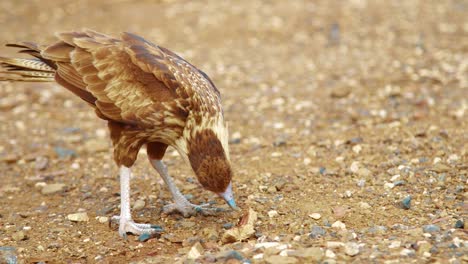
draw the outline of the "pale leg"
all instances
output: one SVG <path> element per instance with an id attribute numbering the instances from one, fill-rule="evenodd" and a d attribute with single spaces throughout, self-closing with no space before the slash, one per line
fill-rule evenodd
<path id="1" fill-rule="evenodd" d="M 158 172 L 168 187 L 173 197 L 175 203 L 164 206 L 163 211 L 164 213 L 168 213 L 180 212 L 184 217 L 188 217 L 197 213 L 200 213 L 206 215 L 211 215 L 215 211 L 219 211 L 223 209 L 217 208 L 209 208 L 209 204 L 195 205 L 189 202 L 186 197 L 182 194 L 175 184 L 173 180 L 169 175 L 166 167 L 161 160 L 153 159 L 149 158 L 152 165 Z"/>
<path id="2" fill-rule="evenodd" d="M 147 224 L 140 224 L 136 223 L 132 220 L 130 206 L 130 185 L 131 169 L 121 165 L 120 171 L 121 205 L 121 209 L 120 216 L 114 216 L 111 220 L 119 223 L 119 235 L 125 238 L 127 233 L 131 233 L 136 235 L 147 234 L 152 234 L 157 233 L 162 231 L 161 227 L 155 225 Z"/>

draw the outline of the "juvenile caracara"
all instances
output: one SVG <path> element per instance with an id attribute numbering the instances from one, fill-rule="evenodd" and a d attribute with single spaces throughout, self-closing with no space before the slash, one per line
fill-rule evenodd
<path id="1" fill-rule="evenodd" d="M 131 168 L 135 161 L 140 148 L 145 144 L 150 162 L 166 183 L 175 202 L 162 208 L 165 213 L 177 211 L 186 216 L 212 209 L 203 205 L 192 205 L 180 192 L 169 175 L 162 159 L 168 146 L 174 147 L 191 166 L 200 184 L 206 189 L 216 193 L 226 201 L 231 208 L 236 209 L 231 183 L 232 175 L 228 144 L 228 129 L 224 120 L 219 91 L 207 75 L 168 49 L 155 45 L 136 35 L 129 33 L 122 33 L 118 39 L 90 30 L 78 32 L 57 33 L 58 41 L 52 45 L 42 46 L 32 43 L 7 44 L 7 46 L 21 48 L 20 52 L 31 55 L 36 58 L 25 59 L 0 57 L 0 62 L 4 69 L 0 75 L 0 80 L 21 81 L 55 81 L 88 103 L 95 111 L 98 117 L 107 120 L 114 149 L 114 160 L 120 168 L 121 206 L 120 216 L 114 216 L 113 220 L 119 223 L 119 235 L 124 236 L 128 233 L 140 235 L 146 233 L 152 234 L 161 230 L 151 225 L 135 223 L 132 219 L 130 209 L 130 182 Z"/>

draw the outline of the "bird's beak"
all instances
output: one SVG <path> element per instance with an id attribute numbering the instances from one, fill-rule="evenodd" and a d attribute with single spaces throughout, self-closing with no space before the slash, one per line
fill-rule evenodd
<path id="1" fill-rule="evenodd" d="M 239 209 L 236 204 L 233 193 L 232 188 L 232 184 L 230 183 L 227 188 L 225 192 L 219 194 L 233 210 L 239 210 Z"/>

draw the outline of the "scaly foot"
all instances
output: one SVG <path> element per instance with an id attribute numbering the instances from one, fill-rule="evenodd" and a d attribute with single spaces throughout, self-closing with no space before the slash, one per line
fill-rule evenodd
<path id="1" fill-rule="evenodd" d="M 221 208 L 210 207 L 210 204 L 206 204 L 196 205 L 191 203 L 186 200 L 185 200 L 169 204 L 163 207 L 163 213 L 168 214 L 179 213 L 183 215 L 185 217 L 189 217 L 197 214 L 201 214 L 206 216 L 211 215 L 215 215 L 216 212 L 221 212 L 225 209 Z"/>
<path id="2" fill-rule="evenodd" d="M 115 223 L 119 225 L 119 235 L 124 238 L 128 237 L 127 236 L 127 232 L 135 235 L 154 235 L 162 232 L 163 230 L 160 226 L 156 225 L 146 224 L 135 223 L 131 218 L 125 218 L 118 216 L 113 216 L 110 221 L 110 223 Z"/>

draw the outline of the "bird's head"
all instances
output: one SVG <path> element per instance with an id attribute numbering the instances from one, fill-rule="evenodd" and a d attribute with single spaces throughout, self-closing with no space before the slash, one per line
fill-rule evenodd
<path id="1" fill-rule="evenodd" d="M 224 199 L 231 208 L 237 209 L 232 189 L 232 171 L 229 156 L 229 151 L 227 148 L 227 140 L 221 139 L 218 136 L 211 128 L 207 128 L 195 132 L 188 143 L 188 158 L 192 168 L 194 171 L 199 182 L 204 188 L 217 194 Z"/>

